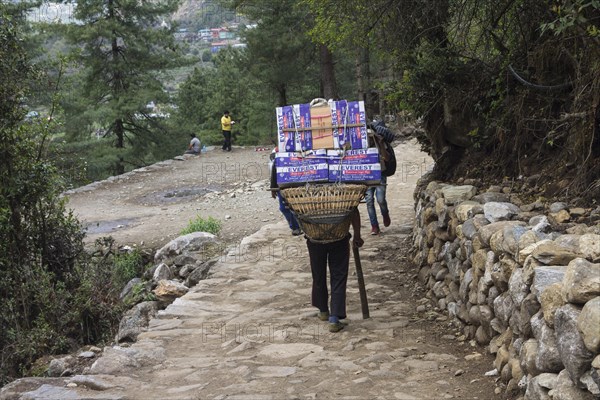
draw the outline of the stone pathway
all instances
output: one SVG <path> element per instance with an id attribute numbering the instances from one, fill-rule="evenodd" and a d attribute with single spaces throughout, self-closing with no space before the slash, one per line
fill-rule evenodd
<path id="1" fill-rule="evenodd" d="M 444 399 L 490 399 L 495 397 L 493 378 L 484 377 L 484 372 L 492 368 L 492 358 L 482 354 L 483 350 L 458 340 L 451 330 L 438 329 L 445 323 L 445 317 L 432 308 L 415 287 L 416 274 L 404 259 L 403 240 L 409 235 L 412 222 L 412 191 L 419 174 L 403 176 L 400 159 L 398 174 L 390 180 L 388 200 L 392 205 L 392 226 L 376 237 L 369 236 L 366 209 L 361 205 L 365 243 L 361 253 L 371 314 L 371 319 L 362 319 L 356 276 L 352 273 L 349 279 L 348 296 L 349 325 L 339 333 L 328 333 L 326 322 L 319 321 L 310 303 L 311 278 L 305 241 L 302 237 L 293 237 L 283 223 L 267 225 L 224 255 L 212 269 L 209 277 L 162 311 L 135 343 L 127 347 L 108 347 L 92 367 L 89 375 L 49 379 L 35 390 L 11 398 L 34 399 L 399 399 L 407 400 Z"/>

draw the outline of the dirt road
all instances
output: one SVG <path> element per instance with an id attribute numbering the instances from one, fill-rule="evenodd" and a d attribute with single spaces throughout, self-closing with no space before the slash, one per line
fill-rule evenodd
<path id="1" fill-rule="evenodd" d="M 371 319 L 362 320 L 355 276 L 350 277 L 348 292 L 349 326 L 340 333 L 330 334 L 310 304 L 310 275 L 303 237 L 292 237 L 268 191 L 267 166 L 268 152 L 256 152 L 252 149 L 234 149 L 233 153 L 210 152 L 198 158 L 162 163 L 69 195 L 71 208 L 89 227 L 89 240 L 109 233 L 121 244 L 158 247 L 174 237 L 196 215 L 211 216 L 223 222 L 222 239 L 232 244 L 245 236 L 244 244 L 255 249 L 249 260 L 242 246 L 233 246 L 211 270 L 210 276 L 164 310 L 130 348 L 108 348 L 92 369 L 92 374 L 72 378 L 66 388 L 45 388 L 51 395 L 84 398 L 165 399 L 334 399 L 499 399 L 493 377 L 484 376 L 492 367 L 493 359 L 484 350 L 463 339 L 443 313 L 436 309 L 419 286 L 407 255 L 413 218 L 413 192 L 417 179 L 432 165 L 413 140 L 396 145 L 398 171 L 388 182 L 388 197 L 393 224 L 378 236 L 370 236 L 366 209 L 361 205 L 364 245 L 361 253 L 371 311 Z M 101 394 L 94 387 L 106 388 Z"/>
<path id="2" fill-rule="evenodd" d="M 268 188 L 268 158 L 270 151 L 256 151 L 252 149 L 234 148 L 233 152 L 229 153 L 213 150 L 199 156 L 178 160 L 170 160 L 68 192 L 69 206 L 87 229 L 87 241 L 92 242 L 101 236 L 112 236 L 120 245 L 139 246 L 156 249 L 179 235 L 180 231 L 193 219 L 199 216 L 204 218 L 212 217 L 222 222 L 221 238 L 226 242 L 237 243 L 243 237 L 258 230 L 262 225 L 279 220 L 277 201 L 271 198 Z"/>

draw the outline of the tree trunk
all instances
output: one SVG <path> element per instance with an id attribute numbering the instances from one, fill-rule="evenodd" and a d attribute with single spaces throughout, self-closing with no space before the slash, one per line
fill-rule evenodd
<path id="1" fill-rule="evenodd" d="M 321 83 L 322 97 L 326 99 L 338 99 L 338 95 L 334 67 L 333 56 L 329 49 L 328 49 L 326 45 L 320 45 L 320 56 L 321 78 Z"/>
<path id="2" fill-rule="evenodd" d="M 278 94 L 278 104 L 279 106 L 283 106 L 287 105 L 287 95 L 286 84 L 282 83 L 278 85 L 276 89 Z"/>
<path id="3" fill-rule="evenodd" d="M 114 132 L 117 139 L 115 147 L 119 149 L 124 149 L 124 127 L 122 118 L 115 121 Z M 123 157 L 120 155 L 115 165 L 115 174 L 118 175 L 123 174 L 125 171 L 124 166 Z"/>
<path id="4" fill-rule="evenodd" d="M 356 55 L 356 68 L 357 92 L 357 97 L 359 101 L 364 101 L 366 114 L 368 120 L 372 120 L 374 113 L 371 95 L 369 97 L 371 76 L 370 75 L 370 67 L 369 50 L 367 46 L 366 48 L 358 48 Z"/>

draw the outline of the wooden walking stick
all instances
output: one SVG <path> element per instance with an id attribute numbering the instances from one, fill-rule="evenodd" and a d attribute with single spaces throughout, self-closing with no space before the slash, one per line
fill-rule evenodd
<path id="1" fill-rule="evenodd" d="M 367 319 L 370 317 L 365 285 L 362 269 L 359 251 L 359 248 L 353 244 L 352 245 L 355 264 L 358 282 L 361 304 L 363 319 Z"/>

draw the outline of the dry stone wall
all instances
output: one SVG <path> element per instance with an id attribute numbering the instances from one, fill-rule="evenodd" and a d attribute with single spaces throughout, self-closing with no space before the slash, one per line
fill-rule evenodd
<path id="1" fill-rule="evenodd" d="M 548 206 L 539 201 L 526 205 L 507 188 L 493 187 L 481 192 L 473 185 L 450 185 L 433 181 L 415 191 L 416 219 L 413 240 L 414 262 L 419 268 L 419 278 L 428 290 L 427 297 L 434 301 L 439 309 L 446 310 L 455 325 L 462 330 L 465 339 L 476 341 L 496 356 L 493 367 L 497 370 L 500 385 L 512 395 L 534 400 L 599 399 L 600 393 L 600 217 L 598 210 L 569 207 L 563 203 L 554 203 Z"/>

